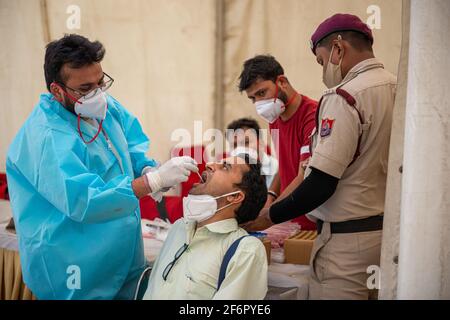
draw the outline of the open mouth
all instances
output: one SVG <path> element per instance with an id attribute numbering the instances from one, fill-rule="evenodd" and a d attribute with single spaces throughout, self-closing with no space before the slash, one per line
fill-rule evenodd
<path id="1" fill-rule="evenodd" d="M 198 185 L 206 184 L 208 180 L 208 174 L 205 170 L 200 176 L 199 174 L 199 178 L 201 177 L 200 181 L 196 183 L 193 184 L 193 187 L 200 186 Z"/>
<path id="2" fill-rule="evenodd" d="M 201 182 L 202 184 L 207 182 L 208 178 L 208 175 L 206 171 L 204 171 L 201 175 L 201 179 L 202 177 Z"/>

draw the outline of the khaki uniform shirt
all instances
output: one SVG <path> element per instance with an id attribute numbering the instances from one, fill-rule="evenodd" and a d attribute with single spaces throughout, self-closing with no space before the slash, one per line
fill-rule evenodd
<path id="1" fill-rule="evenodd" d="M 384 210 L 388 155 L 396 85 L 396 77 L 384 69 L 383 65 L 374 58 L 362 61 L 350 70 L 339 86 L 326 91 L 323 96 L 318 116 L 318 124 L 316 130 L 313 134 L 313 155 L 308 165 L 340 179 L 335 193 L 322 205 L 309 215 L 327 222 L 336 222 L 359 219 L 381 214 Z M 363 120 L 362 125 L 357 111 L 349 105 L 346 99 L 336 93 L 337 87 L 347 91 L 356 101 L 356 106 Z M 349 166 L 355 154 L 360 134 L 362 134 L 359 150 L 360 154 L 356 161 Z"/>
<path id="2" fill-rule="evenodd" d="M 182 300 L 197 299 L 213 299 L 230 300 L 263 299 L 267 291 L 268 264 L 264 246 L 260 240 L 252 236 L 244 238 L 240 243 L 228 266 L 225 278 L 219 290 L 217 290 L 219 271 L 225 253 L 234 241 L 242 236 L 247 235 L 246 231 L 238 227 L 236 219 L 228 219 L 209 224 L 197 229 L 195 223 L 187 222 L 182 218 L 173 225 L 157 259 L 154 265 L 149 280 L 149 284 L 144 299 L 178 299 Z M 168 264 L 172 262 L 177 252 L 186 243 L 189 247 L 178 259 L 164 281 L 163 274 Z"/>

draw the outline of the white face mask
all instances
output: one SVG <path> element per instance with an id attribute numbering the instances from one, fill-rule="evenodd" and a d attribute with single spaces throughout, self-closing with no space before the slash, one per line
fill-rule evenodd
<path id="1" fill-rule="evenodd" d="M 191 222 L 201 222 L 206 220 L 213 216 L 217 212 L 226 208 L 232 205 L 234 203 L 231 203 L 220 208 L 217 208 L 217 203 L 216 199 L 239 193 L 242 191 L 237 191 L 229 193 L 216 197 L 209 195 L 193 195 L 189 194 L 183 198 L 183 214 L 185 219 Z"/>
<path id="2" fill-rule="evenodd" d="M 230 156 L 234 157 L 239 155 L 240 154 L 248 154 L 251 159 L 256 160 L 258 159 L 258 155 L 257 151 L 251 148 L 247 147 L 240 146 L 238 147 L 237 147 L 233 150 L 230 152 Z"/>
<path id="3" fill-rule="evenodd" d="M 75 104 L 74 109 L 75 113 L 83 117 L 100 120 L 104 120 L 106 116 L 107 105 L 106 94 L 99 88 L 97 88 L 93 96 L 87 99 L 83 97 L 78 100 Z"/>
<path id="4" fill-rule="evenodd" d="M 331 63 L 331 58 L 333 53 L 334 47 L 333 45 L 330 55 L 326 68 L 323 74 L 323 81 L 327 88 L 332 88 L 340 84 L 342 81 L 341 65 L 343 57 L 341 57 L 341 58 L 338 65 L 335 65 Z"/>
<path id="5" fill-rule="evenodd" d="M 271 123 L 275 122 L 278 118 L 285 110 L 285 105 L 283 101 L 281 99 L 277 98 L 276 99 L 272 98 L 270 99 L 261 100 L 256 102 L 255 103 L 256 111 L 258 114 L 260 116 L 269 123 Z"/>

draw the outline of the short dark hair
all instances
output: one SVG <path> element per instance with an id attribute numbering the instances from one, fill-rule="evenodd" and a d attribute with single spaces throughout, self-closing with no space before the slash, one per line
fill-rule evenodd
<path id="1" fill-rule="evenodd" d="M 284 71 L 282 67 L 278 61 L 274 57 L 270 55 L 258 55 L 254 57 L 245 61 L 243 65 L 243 69 L 239 77 L 239 83 L 238 87 L 240 92 L 241 92 L 247 89 L 252 85 L 259 79 L 266 80 L 272 80 L 274 83 L 279 75 L 284 75 Z"/>
<path id="2" fill-rule="evenodd" d="M 260 127 L 258 123 L 255 119 L 251 118 L 241 118 L 231 122 L 227 127 L 227 130 L 231 130 L 235 131 L 239 129 L 246 129 L 244 128 L 254 129 L 256 132 L 257 137 L 259 140 L 260 135 L 259 131 Z"/>
<path id="3" fill-rule="evenodd" d="M 243 174 L 241 182 L 235 185 L 244 192 L 245 198 L 237 210 L 235 210 L 236 219 L 239 224 L 254 220 L 257 218 L 267 199 L 267 188 L 265 178 L 261 173 L 261 163 L 255 159 L 250 158 L 249 154 L 239 154 L 238 156 L 244 159 L 249 168 L 249 170 Z"/>
<path id="4" fill-rule="evenodd" d="M 353 48 L 360 52 L 365 51 L 372 51 L 372 42 L 367 36 L 360 32 L 352 31 L 341 31 L 330 34 L 326 37 L 320 41 L 317 45 L 317 47 L 330 47 L 332 41 L 336 39 L 340 34 L 344 40 L 348 41 Z"/>
<path id="5" fill-rule="evenodd" d="M 95 63 L 101 62 L 105 54 L 105 49 L 102 44 L 98 41 L 91 42 L 86 38 L 80 35 L 74 34 L 66 34 L 61 39 L 50 42 L 46 47 L 44 70 L 47 88 L 50 92 L 50 84 L 53 82 L 60 82 L 64 83 L 65 80 L 61 74 L 61 70 L 64 64 L 68 63 L 71 68 L 78 68 Z"/>

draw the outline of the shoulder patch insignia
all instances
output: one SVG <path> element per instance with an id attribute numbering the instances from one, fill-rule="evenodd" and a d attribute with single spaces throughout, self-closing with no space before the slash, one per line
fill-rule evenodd
<path id="1" fill-rule="evenodd" d="M 326 118 L 321 120 L 321 123 L 320 136 L 323 138 L 328 136 L 331 135 L 331 134 L 335 119 L 332 119 Z"/>

